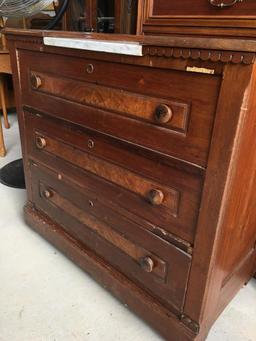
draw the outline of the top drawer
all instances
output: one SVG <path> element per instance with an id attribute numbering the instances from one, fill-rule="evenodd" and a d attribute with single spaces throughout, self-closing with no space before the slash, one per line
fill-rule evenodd
<path id="1" fill-rule="evenodd" d="M 21 68 L 22 100 L 23 104 L 36 108 L 51 115 L 118 138 L 205 167 L 206 165 L 220 83 L 220 76 L 193 73 L 117 63 L 44 53 L 21 51 L 20 56 Z"/>

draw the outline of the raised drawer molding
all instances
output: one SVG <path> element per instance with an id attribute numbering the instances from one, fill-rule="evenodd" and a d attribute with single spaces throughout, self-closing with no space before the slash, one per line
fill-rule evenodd
<path id="1" fill-rule="evenodd" d="M 8 29 L 6 33 L 11 54 L 24 162 L 28 199 L 25 209 L 25 222 L 70 258 L 152 326 L 168 341 L 204 341 L 213 323 L 242 286 L 254 275 L 256 266 L 256 179 L 255 175 L 256 159 L 256 75 L 255 56 L 256 1 L 208 0 L 184 1 L 140 0 L 137 36 L 132 36 L 63 32 L 36 31 Z"/>

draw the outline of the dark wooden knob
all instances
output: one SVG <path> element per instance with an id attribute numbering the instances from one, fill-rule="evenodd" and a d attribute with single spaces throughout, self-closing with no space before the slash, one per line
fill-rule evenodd
<path id="1" fill-rule="evenodd" d="M 148 201 L 153 205 L 161 205 L 164 199 L 164 195 L 162 191 L 157 189 L 152 189 L 148 194 Z"/>
<path id="2" fill-rule="evenodd" d="M 40 136 L 36 137 L 36 145 L 38 149 L 42 149 L 46 147 L 47 143 L 45 138 L 43 137 L 38 137 Z"/>
<path id="3" fill-rule="evenodd" d="M 43 192 L 43 196 L 47 199 L 51 198 L 53 196 L 53 192 L 50 190 L 49 189 L 45 189 Z"/>
<path id="4" fill-rule="evenodd" d="M 153 271 L 155 265 L 154 262 L 151 257 L 148 256 L 140 258 L 139 263 L 141 267 L 144 271 L 149 273 Z"/>
<path id="5" fill-rule="evenodd" d="M 155 111 L 155 121 L 162 124 L 167 123 L 172 119 L 173 114 L 172 109 L 168 106 L 164 104 L 159 104 L 161 105 L 158 105 Z"/>
<path id="6" fill-rule="evenodd" d="M 37 75 L 33 73 L 31 75 L 31 81 L 32 87 L 36 89 L 40 88 L 42 84 L 42 80 L 41 80 L 40 76 Z"/>

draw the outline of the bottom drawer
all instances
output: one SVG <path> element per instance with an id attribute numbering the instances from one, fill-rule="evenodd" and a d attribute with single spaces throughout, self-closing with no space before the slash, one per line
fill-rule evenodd
<path id="1" fill-rule="evenodd" d="M 42 211 L 59 224 L 74 238 L 102 258 L 109 264 L 120 271 L 174 312 L 178 313 L 183 307 L 191 261 L 191 256 L 176 247 L 145 230 L 140 226 L 108 208 L 98 201 L 93 193 L 83 191 L 75 184 L 62 178 L 58 178 L 58 174 L 41 165 L 32 162 L 30 167 L 32 184 L 33 200 L 36 208 Z"/>

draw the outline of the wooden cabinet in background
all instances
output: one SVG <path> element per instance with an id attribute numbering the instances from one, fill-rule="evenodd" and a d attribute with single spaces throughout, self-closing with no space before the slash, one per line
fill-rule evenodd
<path id="1" fill-rule="evenodd" d="M 159 0 L 141 0 L 143 3 L 142 8 L 143 16 L 141 17 L 142 29 L 145 34 L 172 34 L 185 35 L 189 34 L 205 36 L 216 36 L 255 37 L 256 21 L 255 0 L 192 0 L 173 1 Z"/>
<path id="2" fill-rule="evenodd" d="M 137 16 L 138 0 L 107 0 L 109 1 L 101 0 L 75 0 L 70 3 L 67 15 L 68 19 L 68 26 L 69 30 L 74 31 L 90 32 L 109 33 L 136 34 L 136 30 Z"/>

